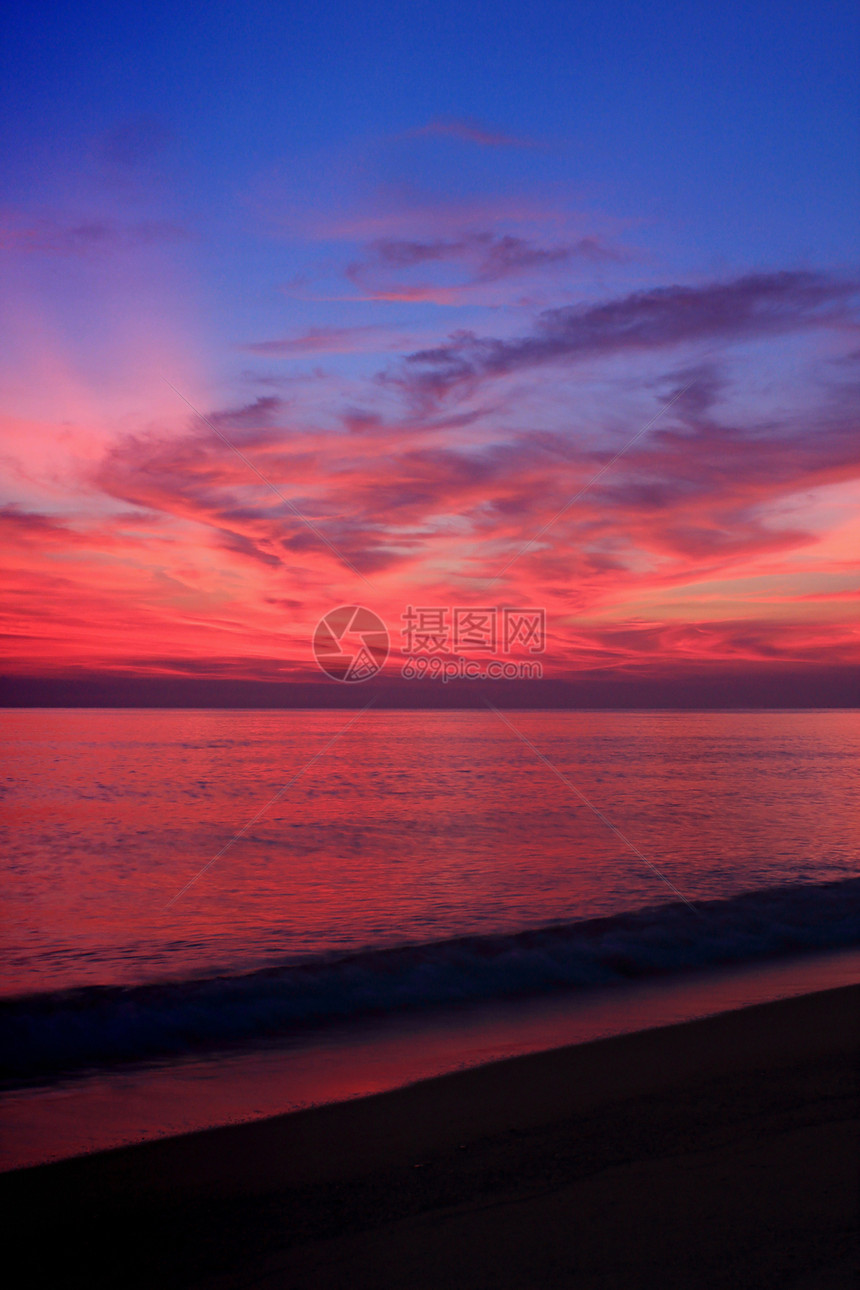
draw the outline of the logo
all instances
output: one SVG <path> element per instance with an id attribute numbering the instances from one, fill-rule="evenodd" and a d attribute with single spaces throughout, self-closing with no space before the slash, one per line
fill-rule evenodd
<path id="1" fill-rule="evenodd" d="M 387 627 L 376 613 L 362 606 L 351 605 L 334 608 L 322 618 L 315 630 L 312 643 L 314 656 L 321 670 L 334 679 L 342 682 L 353 683 L 370 679 L 380 671 L 388 656 L 390 645 Z"/>

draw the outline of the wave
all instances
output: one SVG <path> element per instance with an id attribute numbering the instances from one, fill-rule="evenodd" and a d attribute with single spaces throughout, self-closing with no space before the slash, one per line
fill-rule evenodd
<path id="1" fill-rule="evenodd" d="M 287 1036 L 303 1027 L 335 1019 L 608 984 L 857 944 L 860 940 L 860 882 L 859 878 L 822 884 L 772 888 L 699 904 L 695 911 L 678 902 L 622 914 L 513 933 L 476 936 L 306 960 L 244 974 L 125 987 L 102 986 L 26 995 L 0 1001 L 0 1078 L 9 1085 L 123 1063 L 162 1059 Z"/>

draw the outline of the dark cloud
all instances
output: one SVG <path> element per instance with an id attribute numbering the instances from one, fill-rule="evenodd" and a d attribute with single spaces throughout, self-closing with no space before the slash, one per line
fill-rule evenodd
<path id="1" fill-rule="evenodd" d="M 709 413 L 726 389 L 725 377 L 714 363 L 702 363 L 676 370 L 665 382 L 661 382 L 666 399 L 671 400 L 677 414 L 689 417 L 702 418 Z"/>
<path id="2" fill-rule="evenodd" d="M 75 536 L 66 525 L 59 523 L 53 518 L 45 513 L 26 511 L 13 503 L 0 507 L 0 527 L 9 541 L 24 540 L 48 540 L 55 537 L 65 541 Z"/>
<path id="3" fill-rule="evenodd" d="M 619 261 L 624 257 L 607 247 L 595 237 L 584 237 L 572 243 L 556 247 L 541 247 L 524 239 L 512 236 L 492 238 L 488 243 L 486 253 L 477 268 L 476 281 L 495 281 L 522 271 L 567 263 L 574 259 L 583 259 L 594 262 Z"/>
<path id="4" fill-rule="evenodd" d="M 280 567 L 282 562 L 275 554 L 262 548 L 260 544 L 248 537 L 239 533 L 222 530 L 220 534 L 220 544 L 224 549 L 241 556 L 258 562 L 270 567 Z"/>
<path id="5" fill-rule="evenodd" d="M 275 395 L 257 396 L 253 403 L 236 408 L 213 412 L 207 415 L 207 420 L 219 429 L 249 430 L 270 426 L 276 414 L 284 408 L 284 400 Z"/>
<path id="6" fill-rule="evenodd" d="M 618 261 L 624 257 L 592 236 L 553 246 L 543 246 L 522 237 L 481 232 L 452 239 L 420 240 L 380 239 L 368 245 L 366 259 L 349 264 L 346 271 L 348 278 L 364 288 L 379 289 L 379 275 L 405 272 L 416 267 L 444 263 L 456 263 L 465 266 L 469 276 L 466 285 L 486 284 L 503 280 L 521 273 L 559 266 L 578 259 L 594 262 Z"/>
<path id="7" fill-rule="evenodd" d="M 748 275 L 731 282 L 692 287 L 672 286 L 636 293 L 600 304 L 549 309 L 539 316 L 531 335 L 510 340 L 482 338 L 469 331 L 454 332 L 447 344 L 408 355 L 403 371 L 394 378 L 407 392 L 425 399 L 439 398 L 460 385 L 469 387 L 482 379 L 505 375 L 554 361 L 566 361 L 633 350 L 657 349 L 702 340 L 740 340 L 771 336 L 845 318 L 848 301 L 858 290 L 858 283 L 811 272 L 784 272 Z"/>
<path id="8" fill-rule="evenodd" d="M 384 424 L 382 418 L 377 412 L 359 407 L 349 406 L 342 411 L 341 418 L 344 425 L 351 433 L 360 434 L 380 430 Z"/>

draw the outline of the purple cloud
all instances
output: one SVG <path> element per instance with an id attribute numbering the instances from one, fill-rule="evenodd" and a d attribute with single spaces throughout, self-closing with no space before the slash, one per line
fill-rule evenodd
<path id="1" fill-rule="evenodd" d="M 673 286 L 640 292 L 601 304 L 550 309 L 540 315 L 531 335 L 510 340 L 481 338 L 468 330 L 454 333 L 447 344 L 410 354 L 398 380 L 407 392 L 426 400 L 441 397 L 456 387 L 561 360 L 571 360 L 632 350 L 659 349 L 693 341 L 724 339 L 739 340 L 775 335 L 845 319 L 848 300 L 858 292 L 858 283 L 811 272 L 784 272 L 769 274 L 751 274 L 730 282 L 693 287 Z"/>
<path id="2" fill-rule="evenodd" d="M 191 235 L 180 226 L 164 221 L 142 221 L 126 224 L 110 219 L 96 218 L 67 222 L 51 217 L 27 217 L 20 214 L 6 212 L 0 218 L 0 249 L 28 252 L 63 254 L 86 254 L 143 247 L 186 240 Z"/>
<path id="3" fill-rule="evenodd" d="M 257 396 L 254 402 L 235 409 L 229 409 L 210 413 L 207 418 L 213 425 L 227 429 L 233 428 L 239 430 L 257 429 L 269 426 L 273 418 L 284 406 L 284 401 L 275 395 Z"/>
<path id="4" fill-rule="evenodd" d="M 451 239 L 424 240 L 382 239 L 370 243 L 368 259 L 348 265 L 347 276 L 362 287 L 372 286 L 380 272 L 405 272 L 416 267 L 444 263 L 460 263 L 469 271 L 468 285 L 493 283 L 525 272 L 563 265 L 577 259 L 595 262 L 620 261 L 623 257 L 593 236 L 554 246 L 542 246 L 521 237 L 482 232 Z"/>
<path id="5" fill-rule="evenodd" d="M 345 354 L 400 349 L 409 343 L 409 337 L 399 336 L 382 327 L 367 325 L 354 327 L 322 327 L 312 328 L 297 336 L 247 344 L 243 347 L 246 351 L 261 355 L 287 358 L 315 354 Z"/>

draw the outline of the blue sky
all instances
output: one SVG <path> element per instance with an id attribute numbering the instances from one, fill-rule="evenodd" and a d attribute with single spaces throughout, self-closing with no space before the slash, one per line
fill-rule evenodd
<path id="1" fill-rule="evenodd" d="M 236 220 L 243 199 L 275 167 L 289 186 L 291 171 L 309 204 L 317 187 L 339 186 L 346 201 L 353 186 L 410 185 L 464 192 L 515 193 L 524 189 L 647 224 L 648 243 L 702 271 L 721 259 L 733 267 L 770 264 L 787 257 L 840 264 L 850 257 L 857 192 L 857 112 L 853 81 L 857 52 L 857 7 L 847 3 L 796 4 L 436 3 L 87 5 L 12 5 L 3 71 L 10 198 L 31 201 L 95 200 L 92 152 L 103 135 L 148 124 L 169 181 L 151 203 L 188 214 L 212 230 Z M 444 118 L 470 120 L 540 147 L 496 149 L 462 167 L 453 141 L 431 150 L 397 137 Z M 139 141 L 138 170 L 146 167 L 146 144 Z"/>

